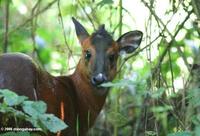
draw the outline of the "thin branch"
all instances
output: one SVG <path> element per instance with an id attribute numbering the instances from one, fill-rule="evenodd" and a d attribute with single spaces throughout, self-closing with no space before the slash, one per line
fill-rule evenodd
<path id="1" fill-rule="evenodd" d="M 151 6 L 149 6 L 149 4 L 143 0 L 141 0 L 144 4 L 149 10 L 150 12 L 154 17 L 158 23 L 159 26 L 159 21 L 164 28 L 163 30 L 167 30 L 166 31 L 170 36 L 172 40 L 171 41 L 169 44 L 169 45 L 164 51 L 161 57 L 160 56 L 160 60 L 159 62 L 163 60 L 166 54 L 168 49 L 170 48 L 172 44 L 175 40 L 175 38 L 179 32 L 183 27 L 185 23 L 189 18 L 190 16 L 193 12 L 193 10 L 189 11 L 188 14 L 185 19 L 179 26 L 177 30 L 173 36 L 171 33 L 167 28 L 168 23 L 170 22 L 174 15 L 174 13 L 168 21 L 166 25 L 164 23 L 156 14 Z M 157 67 L 154 68 L 158 68 L 158 66 L 160 66 L 161 63 L 155 66 Z M 187 61 L 185 62 L 186 66 L 188 64 Z M 178 6 L 180 6 L 181 2 L 180 2 Z M 176 13 L 178 11 L 177 9 Z M 183 59 L 185 60 L 184 57 Z M 177 48 L 179 48 L 178 46 Z"/>
<path id="2" fill-rule="evenodd" d="M 58 1 L 56 0 L 54 0 L 51 2 L 45 7 L 39 11 L 35 14 L 31 16 L 27 19 L 21 24 L 17 26 L 17 27 L 12 30 L 8 32 L 8 35 L 14 32 L 24 26 L 32 20 L 32 18 L 36 17 L 41 14 L 45 12 L 47 10 L 56 2 Z"/>
<path id="3" fill-rule="evenodd" d="M 193 12 L 193 10 L 189 11 L 188 15 L 186 17 L 183 22 L 179 25 L 178 29 L 173 36 L 173 38 L 165 49 L 160 57 L 156 66 L 154 67 L 157 68 L 161 65 L 161 64 L 167 52 L 171 47 L 172 45 L 175 40 L 175 38 L 179 32 L 183 27 L 186 22 L 189 18 L 190 16 Z M 152 73 L 154 74 L 156 71 L 156 70 Z"/>
<path id="4" fill-rule="evenodd" d="M 149 97 L 150 96 L 146 95 L 143 100 L 142 105 L 142 107 L 139 112 L 140 112 L 139 117 L 137 118 L 135 123 L 134 126 L 133 136 L 137 136 L 138 134 L 137 133 L 139 129 L 143 115 L 143 113 L 147 110 L 145 109 L 149 108 L 144 105 L 148 102 L 149 98 Z"/>
<path id="5" fill-rule="evenodd" d="M 122 34 L 122 26 L 123 14 L 122 15 L 123 9 L 122 0 L 119 0 L 119 38 Z"/>
<path id="6" fill-rule="evenodd" d="M 9 10 L 10 0 L 8 0 L 4 3 L 6 4 L 5 9 L 6 10 L 5 13 L 5 30 L 4 39 L 4 43 L 3 52 L 6 53 L 7 52 L 8 44 L 8 40 L 9 36 L 8 38 L 9 24 Z"/>
<path id="7" fill-rule="evenodd" d="M 83 5 L 79 0 L 78 3 L 86 16 L 87 16 L 88 19 L 92 25 L 94 30 L 96 30 L 95 24 L 94 23 L 92 19 L 85 9 Z"/>
<path id="8" fill-rule="evenodd" d="M 147 3 L 143 0 L 141 0 L 145 5 L 145 6 L 149 8 L 150 12 L 153 14 L 157 21 L 158 19 L 164 27 L 160 34 L 157 36 L 159 37 L 157 37 L 150 43 L 146 46 L 145 45 L 144 49 L 148 47 L 154 42 L 161 36 L 164 36 L 164 34 L 163 34 L 165 30 L 168 30 L 167 31 L 170 35 L 172 37 L 174 36 L 168 31 L 170 30 L 166 29 L 173 16 L 172 14 L 172 17 L 171 16 L 170 20 L 168 20 L 166 24 L 163 23 L 161 19 L 157 16 L 151 7 L 152 6 L 147 5 L 149 4 Z M 118 72 L 121 71 L 121 67 L 124 65 L 127 60 L 134 56 L 138 54 L 138 52 L 134 53 L 135 54 L 128 56 L 130 57 L 125 58 L 125 61 L 123 62 L 122 63 L 118 71 Z M 140 51 L 144 50 L 142 49 L 140 50 L 138 51 Z M 177 31 L 179 32 L 179 28 Z M 178 33 L 176 34 L 175 32 L 176 36 Z"/>
<path id="9" fill-rule="evenodd" d="M 31 23 L 31 36 L 33 44 L 33 50 L 32 55 L 34 58 L 34 54 L 37 53 L 37 50 L 35 42 L 35 36 L 37 21 L 37 17 L 33 18 L 32 18 Z M 34 6 L 31 12 L 31 15 L 33 16 L 38 9 L 39 5 L 41 1 L 42 0 L 38 0 Z"/>
<path id="10" fill-rule="evenodd" d="M 114 35 L 119 26 L 119 24 L 117 24 L 114 28 L 112 32 L 110 33 L 113 35 Z"/>
<path id="11" fill-rule="evenodd" d="M 58 6 L 59 18 L 60 18 L 60 22 L 62 27 L 63 35 L 64 37 L 65 44 L 67 47 L 69 53 L 69 55 L 73 57 L 73 54 L 71 48 L 69 46 L 67 42 L 67 39 L 66 39 L 66 33 L 65 34 L 64 23 L 63 23 L 63 17 L 62 17 L 61 9 L 60 9 L 60 0 L 58 0 L 57 5 Z M 74 58 L 73 58 L 74 59 Z M 75 61 L 75 60 L 74 61 Z"/>
<path id="12" fill-rule="evenodd" d="M 169 48 L 168 52 L 169 58 L 169 62 L 170 66 L 171 76 L 172 80 L 171 81 L 173 92 L 175 93 L 174 80 L 174 76 L 173 72 L 172 63 L 170 50 Z"/>
<path id="13" fill-rule="evenodd" d="M 112 18 L 113 14 L 112 13 L 112 8 L 114 7 L 110 6 L 109 7 L 109 18 L 108 16 L 109 20 L 109 26 L 111 29 L 113 24 L 112 23 Z"/>

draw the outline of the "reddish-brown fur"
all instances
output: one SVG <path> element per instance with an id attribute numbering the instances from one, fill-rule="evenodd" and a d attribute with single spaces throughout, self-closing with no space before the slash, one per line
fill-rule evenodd
<path id="1" fill-rule="evenodd" d="M 64 120 L 70 127 L 65 130 L 60 134 L 63 136 L 71 135 L 76 135 L 75 129 L 76 127 L 76 119 L 78 119 L 80 125 L 79 128 L 80 128 L 79 132 L 82 136 L 87 132 L 88 128 L 93 124 L 95 119 L 100 111 L 105 101 L 106 95 L 100 96 L 95 95 L 93 91 L 94 91 L 94 87 L 90 85 L 89 81 L 82 72 L 81 66 L 81 62 L 79 63 L 75 72 L 71 76 L 66 76 L 54 77 L 38 68 L 34 63 L 31 63 L 28 57 L 20 54 L 16 54 L 11 56 L 14 58 L 0 57 L 0 61 L 2 58 L 4 62 L 8 62 L 13 60 L 15 63 L 4 63 L 8 65 L 1 66 L 1 64 L 0 70 L 3 70 L 5 74 L 10 75 L 10 68 L 20 61 L 21 61 L 19 65 L 15 65 L 18 70 L 20 65 L 26 65 L 26 63 L 30 63 L 30 65 L 24 67 L 15 74 L 13 69 L 13 72 L 15 76 L 15 81 L 21 80 L 21 83 L 17 85 L 15 84 L 9 84 L 9 82 L 2 84 L 0 84 L 0 88 L 7 88 L 12 90 L 16 92 L 21 95 L 27 95 L 30 99 L 35 100 L 42 100 L 46 102 L 48 107 L 48 112 L 54 114 L 59 117 L 64 119 Z M 30 85 L 35 88 L 37 96 L 35 97 L 34 93 L 29 91 L 33 90 L 30 88 L 26 89 L 25 87 Z M 26 77 L 29 70 L 33 74 L 29 74 L 28 79 L 24 81 L 21 77 Z M 27 83 L 27 80 L 32 81 L 33 84 Z M 90 115 L 89 119 L 90 121 L 88 124 L 88 114 Z M 64 114 L 60 112 L 64 110 Z M 20 59 L 16 62 L 15 59 Z M 64 109 L 60 106 L 63 105 Z"/>
<path id="2" fill-rule="evenodd" d="M 69 127 L 56 135 L 65 136 L 72 136 L 77 134 L 76 130 L 77 124 L 79 129 L 78 131 L 81 136 L 85 135 L 88 130 L 93 124 L 101 109 L 104 104 L 107 93 L 103 95 L 99 95 L 95 94 L 95 90 L 98 91 L 105 91 L 98 89 L 91 84 L 90 79 L 86 73 L 90 73 L 88 69 L 85 69 L 85 65 L 83 59 L 81 58 L 74 73 L 69 76 L 63 76 L 55 77 L 46 72 L 42 70 L 32 61 L 30 57 L 20 54 L 7 54 L 0 57 L 0 71 L 4 71 L 5 75 L 3 76 L 8 76 L 15 77 L 15 79 L 8 79 L 14 81 L 8 82 L 0 83 L 0 88 L 7 88 L 12 90 L 16 92 L 21 95 L 25 95 L 34 100 L 42 100 L 46 102 L 48 107 L 48 112 L 54 114 L 64 120 L 69 126 Z M 89 48 L 93 48 L 90 43 L 89 38 L 82 44 L 85 45 L 83 51 Z M 111 50 L 117 52 L 117 45 L 114 43 Z M 115 71 L 111 71 L 112 74 L 110 78 L 114 78 L 115 74 Z M 27 73 L 29 73 L 31 72 L 25 81 L 22 78 L 27 76 Z M 13 82 L 21 80 L 21 83 L 17 84 L 13 83 Z M 31 88 L 34 88 L 36 92 L 36 97 L 34 93 Z M 26 86 L 31 86 L 27 89 Z M 13 66 L 15 68 L 12 72 Z M 30 81 L 32 83 L 26 83 Z"/>

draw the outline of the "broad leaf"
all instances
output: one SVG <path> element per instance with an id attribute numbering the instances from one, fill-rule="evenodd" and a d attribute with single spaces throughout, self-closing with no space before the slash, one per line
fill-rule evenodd
<path id="1" fill-rule="evenodd" d="M 16 132 L 18 133 L 12 132 L 8 132 L 4 134 L 1 134 L 1 136 L 31 136 L 29 132 Z"/>
<path id="2" fill-rule="evenodd" d="M 49 131 L 55 133 L 64 129 L 68 127 L 63 121 L 56 117 L 52 114 L 44 114 L 39 117 L 39 118 L 43 125 L 47 128 L 48 128 Z"/>
<path id="3" fill-rule="evenodd" d="M 178 132 L 166 135 L 169 136 L 192 136 L 191 132 L 185 131 L 181 132 Z"/>
<path id="4" fill-rule="evenodd" d="M 0 96 L 5 98 L 3 99 L 6 104 L 10 106 L 13 106 L 21 104 L 21 103 L 27 99 L 27 97 L 25 96 L 19 96 L 14 92 L 11 91 L 7 89 L 4 89 L 0 90 Z"/>
<path id="5" fill-rule="evenodd" d="M 24 112 L 35 118 L 37 118 L 40 114 L 44 114 L 45 113 L 47 109 L 47 105 L 42 101 L 34 101 L 36 102 L 30 101 L 25 101 L 23 104 L 22 109 L 23 107 Z"/>

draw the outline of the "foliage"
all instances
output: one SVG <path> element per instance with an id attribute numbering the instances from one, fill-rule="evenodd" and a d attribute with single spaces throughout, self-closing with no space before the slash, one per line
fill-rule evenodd
<path id="1" fill-rule="evenodd" d="M 0 97 L 2 101 L 0 104 L 0 113 L 2 113 L 2 117 L 5 121 L 3 125 L 5 128 L 7 125 L 7 121 L 13 118 L 15 119 L 15 121 L 16 127 L 22 125 L 19 123 L 24 122 L 30 122 L 33 126 L 35 129 L 39 128 L 41 132 L 42 131 L 47 134 L 47 130 L 48 131 L 55 133 L 66 128 L 67 126 L 64 122 L 56 117 L 52 114 L 47 114 L 46 112 L 47 108 L 46 104 L 42 101 L 29 101 L 27 97 L 23 96 L 19 96 L 15 93 L 7 89 L 1 89 L 0 92 Z M 9 132 L 3 135 L 10 135 L 26 135 L 24 136 L 34 135 L 27 132 L 19 132 L 15 134 L 13 133 L 15 132 Z"/>
<path id="2" fill-rule="evenodd" d="M 200 56 L 199 50 L 200 40 L 199 15 L 198 10 L 199 0 L 186 0 L 182 1 L 170 0 L 163 0 L 162 2 L 157 0 L 139 0 L 135 1 L 123 0 L 84 0 L 80 1 L 68 0 L 49 0 L 45 1 L 39 0 L 35 1 L 19 0 L 0 0 L 0 21 L 0 39 L 0 52 L 3 53 L 6 39 L 8 40 L 7 52 L 22 52 L 30 55 L 43 67 L 49 72 L 54 75 L 69 74 L 73 72 L 81 54 L 80 46 L 76 38 L 74 28 L 70 17 L 74 16 L 83 23 L 90 33 L 100 25 L 104 23 L 107 29 L 113 36 L 115 40 L 122 34 L 128 31 L 136 29 L 143 31 L 144 37 L 141 47 L 133 54 L 121 56 L 118 68 L 118 75 L 114 81 L 107 83 L 101 86 L 113 88 L 110 92 L 103 110 L 96 123 L 89 133 L 89 135 L 101 135 L 152 136 L 166 136 L 188 136 L 193 135 L 198 136 L 200 133 L 199 98 L 200 74 Z M 53 126 L 52 120 L 58 121 L 51 115 L 42 114 L 46 111 L 46 105 L 42 102 L 35 103 L 28 101 L 26 97 L 17 95 L 12 93 L 8 94 L 4 96 L 4 103 L 1 104 L 1 112 L 8 113 L 12 113 L 19 118 L 23 118 L 35 125 L 41 127 L 45 130 L 49 129 L 49 124 Z M 6 38 L 6 3 L 10 3 L 9 6 L 8 35 Z M 18 111 L 15 107 L 21 105 L 24 112 Z M 53 119 L 47 123 L 48 118 Z M 52 129 L 50 131 L 57 131 Z"/>

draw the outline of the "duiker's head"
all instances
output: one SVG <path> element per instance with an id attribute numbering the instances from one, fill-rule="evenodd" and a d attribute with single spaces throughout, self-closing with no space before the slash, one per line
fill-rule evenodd
<path id="1" fill-rule="evenodd" d="M 91 83 L 93 85 L 97 87 L 101 84 L 110 81 L 115 77 L 117 68 L 117 60 L 120 52 L 132 53 L 133 52 L 138 48 L 141 42 L 142 38 L 142 32 L 140 31 L 131 31 L 124 34 L 120 37 L 117 41 L 113 40 L 112 36 L 105 30 L 104 25 L 100 26 L 98 30 L 92 34 L 90 36 L 84 27 L 76 20 L 72 17 L 73 23 L 74 21 L 77 36 L 82 46 L 82 54 L 81 61 L 83 65 L 82 65 L 84 72 Z"/>

